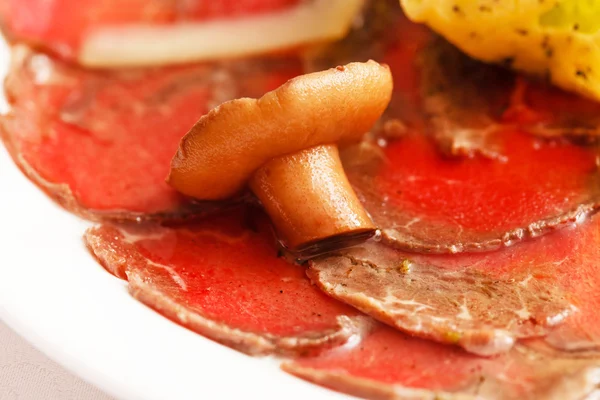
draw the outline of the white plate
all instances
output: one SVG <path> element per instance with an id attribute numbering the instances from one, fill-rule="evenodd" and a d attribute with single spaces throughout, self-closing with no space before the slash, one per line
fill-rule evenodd
<path id="1" fill-rule="evenodd" d="M 280 371 L 276 360 L 251 358 L 217 344 L 173 323 L 132 298 L 127 292 L 126 283 L 112 276 L 94 261 L 83 245 L 82 234 L 89 224 L 68 213 L 57 206 L 23 176 L 13 164 L 4 148 L 0 144 L 0 318 L 39 349 L 74 373 L 116 397 L 126 399 L 216 399 L 220 398 L 303 399 L 341 399 L 346 397 L 304 382 Z M 0 64 L 2 76 L 8 64 L 8 51 L 0 42 Z"/>

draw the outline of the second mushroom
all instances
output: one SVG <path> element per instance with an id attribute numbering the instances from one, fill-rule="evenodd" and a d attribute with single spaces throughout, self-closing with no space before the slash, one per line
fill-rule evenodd
<path id="1" fill-rule="evenodd" d="M 178 191 L 201 200 L 222 200 L 238 194 L 249 186 L 264 206 L 274 225 L 282 245 L 292 252 L 308 256 L 345 246 L 371 237 L 375 231 L 375 226 L 354 192 L 346 176 L 338 154 L 338 146 L 346 146 L 361 140 L 381 116 L 391 99 L 393 83 L 389 68 L 374 61 L 363 63 L 353 63 L 324 71 L 296 77 L 275 90 L 267 93 L 259 99 L 241 98 L 221 104 L 200 119 L 181 141 L 179 149 L 172 161 L 168 183 Z"/>

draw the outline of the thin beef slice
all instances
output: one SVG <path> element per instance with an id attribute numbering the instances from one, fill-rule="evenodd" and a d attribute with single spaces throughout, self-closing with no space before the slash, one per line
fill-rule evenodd
<path id="1" fill-rule="evenodd" d="M 113 274 L 128 281 L 131 294 L 166 317 L 203 335 L 249 354 L 306 354 L 345 343 L 350 338 L 361 334 L 368 324 L 368 319 L 349 307 L 327 297 L 311 284 L 305 275 L 303 267 L 289 264 L 280 257 L 264 216 L 253 209 L 235 209 L 225 214 L 220 214 L 197 223 L 171 227 L 152 225 L 104 225 L 90 229 L 85 236 L 87 246 L 103 266 Z"/>
<path id="2" fill-rule="evenodd" d="M 312 262 L 308 274 L 315 283 L 331 296 L 354 306 L 366 313 L 409 334 L 449 344 L 454 344 L 476 354 L 488 356 L 508 351 L 520 340 L 536 338 L 546 347 L 583 356 L 596 356 L 600 342 L 600 320 L 597 313 L 600 299 L 596 289 L 600 284 L 598 261 L 600 257 L 600 218 L 596 216 L 574 228 L 566 229 L 496 252 L 450 255 L 425 255 L 397 251 L 378 243 L 373 242 Z"/>
<path id="3" fill-rule="evenodd" d="M 517 132 L 505 131 L 497 143 L 503 148 L 504 160 L 491 159 L 482 155 L 455 158 L 444 156 L 430 139 L 418 134 L 410 134 L 387 144 L 384 148 L 366 143 L 342 155 L 349 178 L 361 199 L 381 230 L 386 243 L 401 250 L 430 253 L 452 253 L 493 250 L 572 225 L 585 216 L 596 211 L 600 205 L 600 176 L 596 162 L 596 151 L 559 140 L 550 142 Z"/>

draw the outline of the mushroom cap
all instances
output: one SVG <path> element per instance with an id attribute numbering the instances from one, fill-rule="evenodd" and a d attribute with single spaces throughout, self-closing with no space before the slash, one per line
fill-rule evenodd
<path id="1" fill-rule="evenodd" d="M 224 103 L 203 116 L 182 139 L 178 151 L 172 160 L 168 183 L 177 190 L 187 195 L 204 200 L 215 200 L 227 198 L 243 190 L 252 174 L 265 163 L 274 158 L 323 144 L 338 144 L 343 146 L 360 140 L 381 116 L 391 99 L 393 83 L 389 67 L 371 60 L 364 63 L 354 63 L 320 72 L 300 76 L 290 80 L 277 89 L 267 93 L 259 99 L 242 98 Z"/>

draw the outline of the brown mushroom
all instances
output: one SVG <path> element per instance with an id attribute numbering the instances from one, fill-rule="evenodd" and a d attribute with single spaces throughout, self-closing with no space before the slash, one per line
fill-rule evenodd
<path id="1" fill-rule="evenodd" d="M 297 77 L 259 99 L 239 99 L 224 103 L 203 116 L 183 139 L 171 165 L 168 183 L 182 193 L 203 200 L 225 199 L 241 191 L 248 185 L 262 203 L 272 220 L 282 244 L 291 251 L 306 255 L 342 246 L 357 240 L 363 240 L 374 234 L 375 227 L 347 180 L 337 150 L 337 145 L 344 146 L 359 141 L 380 117 L 390 101 L 393 83 L 389 68 L 371 60 Z"/>

